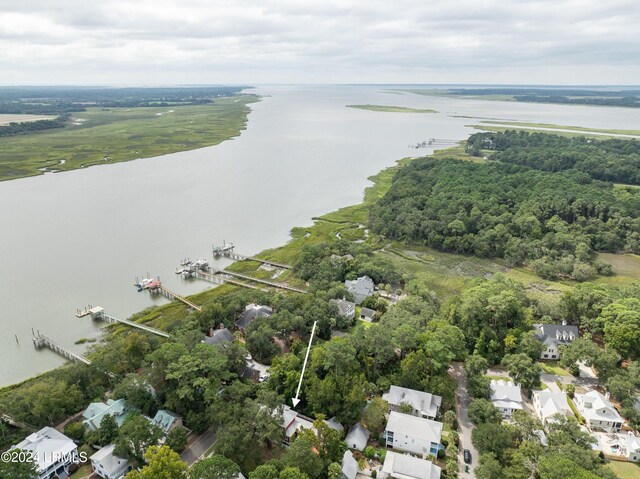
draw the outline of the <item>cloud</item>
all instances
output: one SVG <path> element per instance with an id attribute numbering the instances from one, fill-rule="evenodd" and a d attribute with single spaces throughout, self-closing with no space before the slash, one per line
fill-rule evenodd
<path id="1" fill-rule="evenodd" d="M 634 0 L 566 0 L 561 2 L 542 0 L 459 0 L 455 1 L 411 0 L 327 0 L 323 2 L 299 0 L 103 0 L 95 3 L 84 0 L 24 0 L 0 3 L 0 84 L 82 83 L 93 84 L 122 83 L 165 83 L 364 82 L 425 83 L 444 82 L 630 84 L 640 79 L 640 4 Z"/>

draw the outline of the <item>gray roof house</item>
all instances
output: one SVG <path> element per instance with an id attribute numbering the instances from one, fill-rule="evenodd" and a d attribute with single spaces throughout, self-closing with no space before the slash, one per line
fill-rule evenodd
<path id="1" fill-rule="evenodd" d="M 33 457 L 39 479 L 49 479 L 56 476 L 65 477 L 68 475 L 73 465 L 78 463 L 77 445 L 69 438 L 55 429 L 50 427 L 46 427 L 30 435 L 20 443 L 11 447 L 11 449 L 19 449 L 29 453 Z"/>
<path id="2" fill-rule="evenodd" d="M 152 423 L 159 427 L 164 433 L 166 435 L 176 428 L 182 426 L 182 418 L 178 415 L 170 411 L 166 410 L 158 410 L 156 414 L 152 420 Z"/>
<path id="3" fill-rule="evenodd" d="M 267 317 L 271 316 L 274 312 L 272 308 L 268 306 L 258 305 L 253 303 L 246 306 L 244 310 L 234 324 L 238 330 L 245 331 L 248 327 L 256 318 Z"/>
<path id="4" fill-rule="evenodd" d="M 360 313 L 360 319 L 365 321 L 372 322 L 375 317 L 376 311 L 372 309 L 364 307 L 362 307 Z"/>
<path id="5" fill-rule="evenodd" d="M 492 403 L 500 412 L 504 418 L 510 418 L 515 410 L 523 410 L 521 390 L 520 385 L 515 385 L 512 381 L 498 380 L 490 380 L 490 388 L 491 392 L 490 397 Z"/>
<path id="6" fill-rule="evenodd" d="M 354 449 L 362 452 L 367 445 L 370 433 L 366 428 L 359 423 L 357 423 L 351 427 L 345 439 L 345 442 L 349 448 Z"/>
<path id="7" fill-rule="evenodd" d="M 382 398 L 388 402 L 390 410 L 400 412 L 404 405 L 409 405 L 412 409 L 411 415 L 425 417 L 429 419 L 434 419 L 438 415 L 442 400 L 441 396 L 436 396 L 429 393 L 392 385 L 387 393 L 383 394 Z"/>
<path id="8" fill-rule="evenodd" d="M 339 423 L 335 417 L 333 417 L 328 420 L 325 420 L 325 422 L 328 426 L 337 431 L 341 433 L 344 431 L 344 427 L 340 422 Z"/>
<path id="9" fill-rule="evenodd" d="M 363 276 L 353 280 L 349 280 L 345 281 L 344 285 L 348 292 L 354 295 L 356 304 L 361 304 L 365 299 L 373 294 L 374 290 L 374 284 L 371 278 L 367 276 Z"/>
<path id="10" fill-rule="evenodd" d="M 216 345 L 223 344 L 229 342 L 233 342 L 235 339 L 232 333 L 226 328 L 221 328 L 223 329 L 218 329 L 213 331 L 211 336 L 207 336 L 203 342 L 210 345 Z"/>
<path id="11" fill-rule="evenodd" d="M 315 431 L 315 428 L 311 419 L 301 415 L 296 411 L 284 404 L 282 412 L 283 418 L 282 426 L 285 432 L 284 444 L 289 445 L 301 429 L 310 429 Z"/>
<path id="12" fill-rule="evenodd" d="M 106 403 L 97 402 L 95 403 L 91 403 L 83 413 L 84 418 L 83 423 L 89 430 L 94 431 L 99 428 L 102 420 L 105 415 L 110 415 L 114 417 L 118 426 L 121 426 L 128 414 L 125 399 L 120 399 L 116 400 L 108 399 Z"/>
<path id="13" fill-rule="evenodd" d="M 350 450 L 348 450 L 344 453 L 341 464 L 342 468 L 343 479 L 355 479 L 357 475 L 359 469 L 358 464 Z"/>
<path id="14" fill-rule="evenodd" d="M 440 445 L 440 440 L 443 428 L 443 423 L 428 419 L 400 413 L 395 411 L 391 411 L 389 416 L 384 435 L 386 439 L 386 445 L 396 450 L 419 455 L 428 454 L 436 455 Z"/>
<path id="15" fill-rule="evenodd" d="M 355 315 L 355 303 L 348 301 L 344 299 L 332 299 L 331 302 L 336 304 L 338 308 L 338 311 L 340 315 L 349 319 L 354 319 Z"/>
<path id="16" fill-rule="evenodd" d="M 569 325 L 563 324 L 533 324 L 537 337 L 545 346 L 541 354 L 541 359 L 560 359 L 560 346 L 569 344 L 579 337 L 578 327 Z"/>
<path id="17" fill-rule="evenodd" d="M 441 468 L 437 466 L 430 461 L 406 454 L 401 454 L 390 451 L 387 451 L 382 469 L 378 475 L 382 479 L 394 478 L 401 479 L 440 479 L 441 475 Z"/>
<path id="18" fill-rule="evenodd" d="M 132 467 L 128 460 L 115 455 L 114 452 L 115 446 L 111 444 L 102 448 L 90 457 L 92 470 L 99 476 L 104 479 L 122 479 L 132 468 Z"/>

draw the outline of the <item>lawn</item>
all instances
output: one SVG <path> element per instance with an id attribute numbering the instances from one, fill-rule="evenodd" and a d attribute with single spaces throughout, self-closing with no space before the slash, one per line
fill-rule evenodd
<path id="1" fill-rule="evenodd" d="M 540 361 L 538 364 L 540 365 L 545 373 L 558 375 L 559 376 L 572 376 L 569 372 L 557 365 L 557 363 L 544 362 Z"/>
<path id="2" fill-rule="evenodd" d="M 217 99 L 213 104 L 184 106 L 100 109 L 95 107 L 83 112 L 74 113 L 70 123 L 65 128 L 3 138 L 0 144 L 0 181 L 42 174 L 47 170 L 64 171 L 94 165 L 126 161 L 211 146 L 238 135 L 245 127 L 249 110 L 248 104 L 257 100 L 255 95 L 242 95 Z"/>
<path id="3" fill-rule="evenodd" d="M 80 467 L 76 472 L 69 476 L 70 479 L 80 479 L 92 474 L 92 469 L 91 465 L 87 464 Z"/>
<path id="4" fill-rule="evenodd" d="M 435 113 L 438 111 L 431 109 L 420 109 L 398 106 L 374 105 L 368 104 L 363 105 L 346 105 L 350 108 L 365 110 L 370 111 L 384 112 L 407 113 Z"/>
<path id="5" fill-rule="evenodd" d="M 613 471 L 619 479 L 636 479 L 640 477 L 640 467 L 638 464 L 630 462 L 625 462 L 611 461 L 606 467 Z"/>

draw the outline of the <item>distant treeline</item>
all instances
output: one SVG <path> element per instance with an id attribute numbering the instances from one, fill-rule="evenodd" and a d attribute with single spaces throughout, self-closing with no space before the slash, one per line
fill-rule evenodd
<path id="1" fill-rule="evenodd" d="M 7 114 L 60 114 L 83 111 L 89 106 L 94 106 L 106 108 L 124 107 L 128 108 L 143 107 L 162 107 L 178 105 L 193 105 L 210 103 L 217 97 L 229 96 L 239 92 L 246 87 L 239 86 L 235 87 L 178 87 L 156 88 L 100 88 L 78 87 L 0 87 L 0 113 Z"/>
<path id="2" fill-rule="evenodd" d="M 618 139 L 598 140 L 590 139 L 580 136 L 570 138 L 552 134 L 511 130 L 506 132 L 492 133 L 476 133 L 467 140 L 467 151 L 475 156 L 481 156 L 483 150 L 490 150 L 489 159 L 521 165 L 540 170 L 555 172 L 574 169 L 586 173 L 594 179 L 627 184 L 640 184 L 640 142 L 632 139 Z"/>
<path id="3" fill-rule="evenodd" d="M 640 107 L 640 90 L 595 90 L 573 89 L 547 89 L 525 88 L 459 88 L 447 90 L 450 94 L 459 95 L 474 95 L 478 96 L 489 95 L 512 95 L 516 101 L 545 103 L 568 104 L 600 105 L 605 106 Z"/>
<path id="4" fill-rule="evenodd" d="M 67 112 L 66 114 L 61 115 L 57 118 L 49 120 L 41 120 L 21 122 L 13 122 L 8 125 L 0 126 L 0 137 L 12 136 L 20 134 L 32 133 L 38 131 L 64 127 L 70 116 Z"/>

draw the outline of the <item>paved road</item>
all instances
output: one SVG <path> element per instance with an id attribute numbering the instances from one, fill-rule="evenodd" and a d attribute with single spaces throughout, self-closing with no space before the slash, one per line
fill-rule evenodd
<path id="1" fill-rule="evenodd" d="M 467 377 L 462 363 L 453 363 L 449 371 L 450 375 L 456 380 L 458 384 L 456 392 L 456 411 L 460 432 L 460 457 L 459 455 L 460 470 L 459 477 L 466 479 L 470 478 L 475 479 L 474 469 L 478 464 L 479 453 L 473 446 L 471 442 L 471 432 L 474 427 L 468 416 L 468 407 L 471 400 L 467 390 Z M 472 455 L 472 462 L 469 464 L 470 472 L 465 474 L 465 465 L 462 454 L 464 449 L 469 449 Z"/>
<path id="2" fill-rule="evenodd" d="M 189 443 L 187 447 L 180 456 L 182 460 L 191 465 L 199 459 L 215 442 L 217 438 L 212 428 L 208 428 L 205 432 L 189 441 Z"/>

